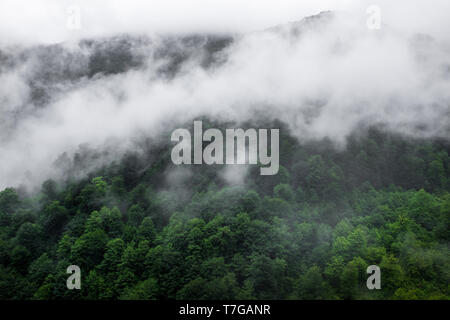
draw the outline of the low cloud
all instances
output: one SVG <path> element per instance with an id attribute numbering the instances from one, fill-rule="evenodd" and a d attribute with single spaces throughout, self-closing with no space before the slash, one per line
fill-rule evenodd
<path id="1" fill-rule="evenodd" d="M 200 36 L 192 39 L 149 35 L 103 38 L 104 47 L 84 42 L 69 43 L 56 46 L 30 47 L 25 40 L 15 46 L 9 45 L 0 50 L 2 88 L 0 92 L 0 122 L 3 128 L 0 134 L 0 186 L 37 185 L 45 178 L 58 176 L 54 166 L 55 160 L 65 152 L 71 156 L 84 144 L 95 150 L 113 150 L 105 159 L 109 160 L 132 148 L 139 137 L 158 137 L 171 124 L 176 125 L 202 116 L 237 123 L 258 118 L 276 118 L 285 122 L 299 140 L 329 138 L 343 147 L 347 136 L 357 128 L 382 124 L 386 129 L 412 136 L 449 138 L 450 90 L 450 59 L 448 41 L 438 33 L 432 35 L 418 34 L 406 29 L 384 24 L 379 31 L 368 30 L 361 16 L 348 13 L 323 13 L 314 18 L 253 32 L 223 36 L 228 40 L 212 53 L 208 38 Z M 120 43 L 112 52 L 124 52 L 112 65 L 120 69 L 108 73 L 110 54 L 101 55 L 116 42 Z M 432 30 L 447 26 L 440 20 L 441 10 L 436 9 L 435 24 L 425 29 Z M 121 31 L 142 32 L 142 28 L 129 26 Z M 103 64 L 98 73 L 92 71 L 94 67 L 92 61 Z M 232 171 L 223 175 L 238 183 Z M 407 20 L 398 24 L 407 26 Z"/>

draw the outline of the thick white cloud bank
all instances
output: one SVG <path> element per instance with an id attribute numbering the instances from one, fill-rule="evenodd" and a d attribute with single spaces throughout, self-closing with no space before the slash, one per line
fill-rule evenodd
<path id="1" fill-rule="evenodd" d="M 19 1 L 2 1 L 0 7 L 0 35 L 7 52 L 14 52 L 14 45 L 27 47 L 37 43 L 67 42 L 66 50 L 80 59 L 74 59 L 74 71 L 87 68 L 84 56 L 90 54 L 76 44 L 78 38 L 111 36 L 124 33 L 146 35 L 153 39 L 151 44 L 134 47 L 132 53 L 144 55 L 146 64 L 119 74 L 83 77 L 74 82 L 62 82 L 52 86 L 50 102 L 38 108 L 30 98 L 30 76 L 41 71 L 38 59 L 28 59 L 0 72 L 0 186 L 37 185 L 46 178 L 57 176 L 52 164 L 62 152 L 72 153 L 83 143 L 93 148 L 114 147 L 118 153 L 127 149 L 135 138 L 145 135 L 156 136 L 168 122 L 182 121 L 204 115 L 220 119 L 241 121 L 260 115 L 284 120 L 299 139 L 318 139 L 327 137 L 340 144 L 358 127 L 379 124 L 389 129 L 412 136 L 449 138 L 450 109 L 450 48 L 448 40 L 449 21 L 443 17 L 449 10 L 448 1 L 399 1 L 378 1 L 382 14 L 382 28 L 370 31 L 366 26 L 366 4 L 361 1 L 301 1 L 251 1 L 244 5 L 236 1 L 150 1 L 144 6 L 136 1 L 90 1 L 80 2 L 34 1 L 29 4 Z M 153 34 L 163 32 L 184 33 L 189 31 L 242 33 L 217 57 L 224 62 L 206 70 L 199 62 L 201 54 L 191 56 L 174 78 L 159 77 L 155 71 L 162 62 L 154 60 L 152 53 L 160 40 Z M 81 9 L 81 30 L 65 29 L 65 7 L 77 4 Z M 322 15 L 318 21 L 284 24 L 327 9 L 339 11 L 336 15 Z M 282 27 L 265 30 L 274 24 Z"/>
<path id="2" fill-rule="evenodd" d="M 187 32 L 209 31 L 214 32 L 248 32 L 258 30 L 269 26 L 298 20 L 303 17 L 329 10 L 348 12 L 355 15 L 365 16 L 368 5 L 377 5 L 381 9 L 383 22 L 398 30 L 406 32 L 420 32 L 448 37 L 450 2 L 446 0 L 435 0 L 431 1 L 421 0 L 308 0 L 304 1 L 292 0 L 153 0 L 146 1 L 137 0 L 2 0 L 0 4 L 0 41 L 7 42 L 55 43 L 88 37 L 108 36 L 120 33 Z M 73 7 L 79 8 L 80 16 L 80 29 L 67 28 Z"/>

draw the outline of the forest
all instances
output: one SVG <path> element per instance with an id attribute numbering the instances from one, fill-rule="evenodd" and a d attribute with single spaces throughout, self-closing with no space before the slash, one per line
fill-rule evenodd
<path id="1" fill-rule="evenodd" d="M 450 197 L 449 88 L 450 70 L 448 46 L 423 32 L 405 35 L 387 27 L 379 35 L 344 23 L 331 12 L 322 13 L 257 32 L 230 34 L 172 34 L 155 36 L 123 30 L 123 34 L 88 35 L 75 45 L 60 43 L 0 47 L 0 203 L 0 300 L 164 300 L 168 299 L 281 300 L 401 300 L 450 299 Z M 193 121 L 201 119 L 205 129 L 250 128 L 279 130 L 279 164 L 275 175 L 261 175 L 264 164 L 240 165 L 175 165 L 171 158 L 171 132 L 177 128 L 192 128 Z M 381 289 L 367 289 L 367 267 L 377 265 L 381 272 Z M 75 265 L 81 269 L 81 288 L 69 290 L 67 267 Z"/>
<path id="2" fill-rule="evenodd" d="M 275 123 L 280 129 L 280 169 L 276 176 L 260 176 L 258 166 L 245 167 L 240 183 L 229 183 L 221 172 L 228 166 L 175 166 L 170 160 L 169 137 L 157 143 L 144 143 L 140 150 L 127 152 L 121 159 L 80 175 L 91 159 L 98 156 L 94 150 L 82 150 L 72 157 L 64 156 L 55 164 L 66 168 L 66 176 L 58 180 L 46 180 L 36 192 L 22 188 L 7 188 L 0 192 L 0 299 L 309 299 L 449 299 L 450 277 L 450 178 L 450 145 L 444 140 L 412 138 L 375 127 L 356 132 L 348 138 L 345 147 L 336 147 L 330 140 L 298 141 L 282 123 Z M 381 271 L 381 290 L 368 290 L 366 286 L 368 265 L 378 265 Z M 81 270 L 81 290 L 68 290 L 66 268 L 77 264 Z"/>

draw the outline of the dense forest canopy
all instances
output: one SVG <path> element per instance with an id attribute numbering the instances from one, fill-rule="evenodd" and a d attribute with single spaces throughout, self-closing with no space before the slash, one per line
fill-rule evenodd
<path id="1" fill-rule="evenodd" d="M 0 48 L 0 241 L 0 299 L 448 299 L 450 295 L 450 187 L 449 100 L 450 62 L 447 48 L 425 34 L 407 38 L 387 28 L 377 34 L 358 29 L 346 29 L 334 22 L 334 13 L 326 12 L 297 22 L 246 35 L 167 35 L 153 38 L 124 35 L 101 39 L 84 39 L 71 48 L 66 44 Z M 171 160 L 170 131 L 179 127 L 190 128 L 193 121 L 202 119 L 205 128 L 275 128 L 280 130 L 280 166 L 277 175 L 261 176 L 259 165 L 174 165 Z M 81 268 L 81 290 L 67 290 L 67 267 L 75 264 Z M 372 264 L 381 269 L 381 290 L 367 290 L 367 269 Z"/>
<path id="2" fill-rule="evenodd" d="M 450 166 L 448 142 L 413 139 L 372 129 L 351 136 L 345 149 L 337 149 L 327 140 L 303 143 L 290 136 L 287 129 L 281 129 L 280 172 L 274 176 L 260 176 L 258 167 L 247 167 L 242 183 L 229 184 L 221 172 L 225 165 L 175 167 L 170 160 L 170 145 L 152 146 L 144 153 L 128 153 L 120 160 L 91 173 L 82 180 L 70 178 L 63 182 L 45 181 L 37 194 L 29 194 L 19 189 L 8 188 L 0 192 L 0 298 L 5 299 L 344 299 L 447 299 L 449 295 Z M 382 273 L 382 289 L 369 291 L 366 286 L 366 267 L 378 264 Z M 73 264 L 80 266 L 82 274 L 82 290 L 66 290 L 67 267 Z M 73 161 L 82 163 L 83 155 L 78 154 Z"/>

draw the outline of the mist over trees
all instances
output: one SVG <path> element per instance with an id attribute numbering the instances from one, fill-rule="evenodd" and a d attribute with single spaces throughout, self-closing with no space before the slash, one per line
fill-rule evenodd
<path id="1" fill-rule="evenodd" d="M 301 21 L 245 35 L 119 36 L 101 39 L 83 39 L 73 49 L 64 44 L 0 48 L 0 136 L 0 299 L 448 299 L 450 278 L 449 225 L 450 214 L 449 101 L 448 91 L 450 63 L 445 46 L 425 34 L 403 39 L 389 32 L 369 37 L 363 32 L 351 33 L 334 20 L 334 14 L 327 12 Z M 170 158 L 170 130 L 201 118 L 206 128 L 280 128 L 280 169 L 276 176 L 261 176 L 259 166 L 174 166 Z M 82 274 L 81 290 L 68 290 L 66 268 L 78 264 Z M 381 290 L 367 290 L 367 266 L 378 265 L 381 270 Z"/>
<path id="2" fill-rule="evenodd" d="M 0 192 L 0 298 L 5 299 L 363 299 L 448 299 L 450 193 L 448 143 L 443 141 L 413 140 L 374 129 L 351 136 L 346 150 L 337 150 L 326 140 L 301 145 L 284 130 L 280 153 L 281 166 L 278 176 L 260 176 L 258 167 L 249 167 L 244 185 L 230 185 L 219 175 L 224 166 L 189 166 L 176 168 L 170 161 L 170 144 L 158 150 L 158 160 L 149 165 L 145 157 L 130 153 L 118 161 L 89 174 L 84 180 L 69 179 L 60 185 L 50 180 L 43 183 L 39 193 L 30 196 L 10 187 Z M 381 267 L 383 289 L 370 291 L 366 287 L 366 267 L 374 264 Z M 82 274 L 82 290 L 66 290 L 67 266 L 79 264 Z"/>
<path id="3" fill-rule="evenodd" d="M 2 82 L 0 112 L 0 160 L 5 170 L 0 172 L 0 188 L 20 185 L 35 189 L 47 178 L 57 180 L 67 172 L 53 164 L 65 152 L 70 159 L 82 149 L 88 148 L 109 156 L 91 160 L 86 173 L 118 158 L 134 147 L 135 141 L 145 139 L 166 139 L 165 129 L 200 117 L 223 122 L 241 122 L 275 118 L 284 122 L 298 140 L 305 142 L 327 138 L 344 148 L 348 136 L 361 127 L 383 126 L 386 130 L 417 138 L 447 138 L 449 131 L 448 93 L 450 64 L 448 48 L 443 41 L 424 34 L 404 34 L 388 27 L 375 34 L 353 20 L 332 12 L 323 12 L 302 20 L 246 34 L 125 34 L 109 37 L 86 39 L 73 43 L 28 46 L 19 44 L 0 48 L 0 78 Z"/>

